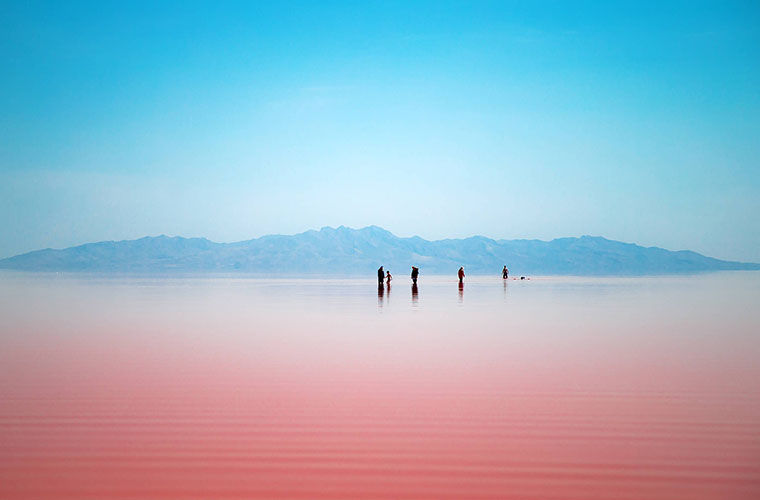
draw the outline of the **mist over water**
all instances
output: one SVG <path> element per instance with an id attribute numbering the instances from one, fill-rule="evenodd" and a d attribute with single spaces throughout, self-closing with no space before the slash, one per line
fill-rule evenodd
<path id="1" fill-rule="evenodd" d="M 0 273 L 0 497 L 6 499 L 83 498 L 407 498 L 749 499 L 760 497 L 760 274 L 747 271 L 691 276 L 631 278 L 534 277 L 526 281 L 468 276 L 460 289 L 454 276 L 421 276 L 416 290 L 401 270 L 390 285 L 379 290 L 374 279 L 152 278 Z"/>

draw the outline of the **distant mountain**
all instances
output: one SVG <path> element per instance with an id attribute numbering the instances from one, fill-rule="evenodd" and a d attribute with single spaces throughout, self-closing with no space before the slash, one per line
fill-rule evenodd
<path id="1" fill-rule="evenodd" d="M 377 226 L 353 229 L 342 226 L 337 228 L 326 227 L 290 236 L 272 235 L 234 243 L 215 243 L 206 239 L 159 236 L 127 241 L 92 243 L 60 250 L 44 249 L 0 260 L 0 268 L 34 271 L 135 272 L 246 272 L 291 275 L 309 274 L 372 275 L 381 264 L 393 273 L 403 274 L 414 264 L 427 274 L 453 273 L 462 265 L 469 274 L 499 274 L 503 265 L 507 265 L 512 274 L 622 275 L 667 274 L 722 270 L 759 270 L 760 264 L 723 261 L 688 251 L 672 251 L 609 240 L 601 237 L 560 238 L 551 241 L 529 240 L 495 240 L 481 236 L 430 241 L 418 237 L 400 238 Z"/>

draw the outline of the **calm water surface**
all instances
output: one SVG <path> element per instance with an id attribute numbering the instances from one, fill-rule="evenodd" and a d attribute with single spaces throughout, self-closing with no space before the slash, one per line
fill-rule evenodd
<path id="1" fill-rule="evenodd" d="M 391 289 L 379 293 L 373 280 L 272 280 L 241 278 L 117 278 L 0 273 L 0 499 L 149 499 L 174 498 L 429 499 L 760 499 L 760 273 L 722 273 L 688 277 L 644 278 L 549 278 L 504 282 L 498 277 L 468 278 L 462 290 L 453 279 L 422 276 L 416 295 L 399 272 Z"/>

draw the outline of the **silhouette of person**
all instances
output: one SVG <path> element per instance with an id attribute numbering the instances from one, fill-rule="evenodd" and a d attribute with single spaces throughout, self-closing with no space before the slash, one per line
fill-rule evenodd
<path id="1" fill-rule="evenodd" d="M 508 270 L 506 266 L 504 266 L 502 272 L 502 278 L 504 279 L 508 279 Z"/>
<path id="2" fill-rule="evenodd" d="M 412 265 L 411 275 L 412 283 L 416 285 L 419 272 L 419 270 L 417 267 L 413 266 Z"/>
<path id="3" fill-rule="evenodd" d="M 378 285 L 381 286 L 382 286 L 384 278 L 384 275 L 383 266 L 380 266 L 377 272 L 378 280 Z"/>
<path id="4" fill-rule="evenodd" d="M 390 289 L 390 285 L 392 278 L 392 276 L 388 270 L 386 273 L 386 284 Z"/>
<path id="5" fill-rule="evenodd" d="M 459 270 L 458 273 L 458 277 L 460 285 L 463 283 L 463 279 L 465 276 L 465 274 L 462 266 Z"/>
<path id="6" fill-rule="evenodd" d="M 412 296 L 412 303 L 416 305 L 418 300 L 418 288 L 416 283 L 413 283 L 411 288 Z"/>

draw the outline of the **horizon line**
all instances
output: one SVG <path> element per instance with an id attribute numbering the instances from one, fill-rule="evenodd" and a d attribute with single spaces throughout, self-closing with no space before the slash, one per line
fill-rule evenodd
<path id="1" fill-rule="evenodd" d="M 531 238 L 497 239 L 479 234 L 457 238 L 426 239 L 418 235 L 408 236 L 399 236 L 389 230 L 374 224 L 358 228 L 354 228 L 346 225 L 332 226 L 323 226 L 318 229 L 311 229 L 291 234 L 271 233 L 252 238 L 227 242 L 211 240 L 204 236 L 186 236 L 176 235 L 170 236 L 164 233 L 154 236 L 148 235 L 131 239 L 109 240 L 92 241 L 59 248 L 47 247 L 28 251 L 5 257 L 0 257 L 0 261 L 32 253 L 51 250 L 60 251 L 90 245 L 104 243 L 118 243 L 161 238 L 193 240 L 204 240 L 214 244 L 228 245 L 247 242 L 269 237 L 293 237 L 313 232 L 317 233 L 327 230 L 337 231 L 344 229 L 357 232 L 369 229 L 378 229 L 389 234 L 395 238 L 402 239 L 418 239 L 431 243 L 450 241 L 461 241 L 476 238 L 481 238 L 496 242 L 532 241 L 546 243 L 566 239 L 581 239 L 586 238 L 602 240 L 649 249 L 657 249 L 672 252 L 688 252 L 712 259 L 741 264 L 747 264 L 760 265 L 760 263 L 746 261 L 721 259 L 707 255 L 688 249 L 672 250 L 655 245 L 645 246 L 637 243 L 611 239 L 603 236 L 586 234 L 578 236 L 565 236 L 548 239 Z"/>

